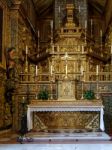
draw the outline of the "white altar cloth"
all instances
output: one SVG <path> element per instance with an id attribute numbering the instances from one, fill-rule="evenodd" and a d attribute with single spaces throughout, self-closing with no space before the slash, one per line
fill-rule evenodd
<path id="1" fill-rule="evenodd" d="M 71 111 L 76 112 L 80 111 L 85 112 L 83 111 L 89 112 L 87 111 L 92 112 L 99 112 L 100 114 L 100 128 L 103 132 L 105 129 L 104 130 L 104 126 L 103 113 L 104 115 L 103 105 L 101 104 L 92 103 L 92 105 L 88 103 L 87 104 L 87 105 L 83 103 L 81 105 L 79 101 L 78 103 L 77 101 L 78 105 L 75 105 L 75 102 L 63 102 L 65 103 L 61 102 L 63 103 L 57 102 L 55 104 L 55 101 L 50 103 L 48 102 L 41 102 L 43 103 L 39 102 L 40 103 L 33 105 L 35 104 L 32 104 L 28 105 L 27 116 L 27 123 L 28 131 L 32 129 L 33 127 L 33 112 L 46 112 L 44 111 L 49 112 L 73 112 Z"/>

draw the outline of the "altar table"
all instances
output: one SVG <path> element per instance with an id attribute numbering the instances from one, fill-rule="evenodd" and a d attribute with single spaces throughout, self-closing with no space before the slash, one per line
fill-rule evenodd
<path id="1" fill-rule="evenodd" d="M 100 114 L 100 127 L 101 131 L 104 131 L 104 123 L 103 116 L 104 112 L 102 103 L 100 102 L 102 101 L 97 102 L 99 101 L 91 101 L 93 102 L 83 100 L 82 102 L 81 100 L 75 101 L 58 101 L 54 100 L 50 101 L 44 101 L 34 100 L 29 106 L 28 104 L 27 117 L 27 123 L 28 131 L 32 129 L 33 127 L 33 112 L 99 112 Z"/>

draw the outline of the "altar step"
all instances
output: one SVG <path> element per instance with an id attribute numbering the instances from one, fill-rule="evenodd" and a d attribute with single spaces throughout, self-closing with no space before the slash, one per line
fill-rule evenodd
<path id="1" fill-rule="evenodd" d="M 65 140 L 63 141 L 68 140 L 77 140 L 75 141 L 80 140 L 108 140 L 106 141 L 111 140 L 111 137 L 104 132 L 93 132 L 77 133 L 52 133 L 40 132 L 36 133 L 32 132 L 34 133 L 28 133 L 28 134 L 27 136 L 31 138 L 32 138 L 33 141 L 40 140 L 49 140 L 49 141 L 53 140 L 51 141 L 56 140 Z"/>

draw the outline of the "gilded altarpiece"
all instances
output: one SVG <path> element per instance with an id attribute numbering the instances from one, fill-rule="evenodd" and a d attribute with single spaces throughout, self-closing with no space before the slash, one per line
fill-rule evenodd
<path id="1" fill-rule="evenodd" d="M 58 100 L 75 100 L 75 81 L 66 80 L 64 81 L 58 81 Z"/>
<path id="2" fill-rule="evenodd" d="M 74 101 L 80 102 L 81 99 L 82 87 L 83 80 L 84 82 L 86 78 L 85 79 L 86 72 L 84 75 L 84 71 L 88 71 L 87 65 L 88 66 L 89 66 L 88 57 L 86 46 L 87 46 L 85 34 L 85 29 L 82 28 L 78 26 L 77 25 L 74 21 L 74 14 L 73 16 L 74 5 L 69 3 L 66 7 L 67 11 L 67 21 L 64 26 L 60 28 L 56 35 L 56 39 L 54 43 L 53 44 L 51 39 L 51 48 L 46 49 L 49 51 L 51 55 L 49 59 L 49 63 L 52 67 L 49 66 L 50 70 L 50 75 L 55 83 L 56 80 L 58 84 L 57 86 L 58 88 L 58 96 L 56 100 L 53 100 L 55 107 L 55 101 L 62 101 L 62 105 L 63 105 L 67 102 Z M 99 126 L 100 117 L 99 112 L 90 112 L 87 110 L 86 112 L 82 111 L 70 112 L 67 111 L 63 112 L 48 112 L 50 111 L 44 112 L 34 112 L 34 119 L 33 126 L 35 130 L 48 129 L 84 129 L 99 130 Z M 85 107 L 88 102 L 89 101 L 83 99 L 83 97 L 82 96 L 82 100 L 85 105 Z M 77 89 L 80 89 L 80 93 L 79 96 L 76 95 Z M 78 82 L 80 87 L 76 88 L 76 82 Z M 79 106 L 82 106 L 81 102 Z M 49 100 L 48 103 L 49 105 Z"/>

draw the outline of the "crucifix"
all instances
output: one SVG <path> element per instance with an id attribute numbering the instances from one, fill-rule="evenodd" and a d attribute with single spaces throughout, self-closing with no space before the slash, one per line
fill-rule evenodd
<path id="1" fill-rule="evenodd" d="M 70 57 L 69 57 L 67 52 L 66 51 L 64 57 L 61 58 L 65 60 L 65 78 L 67 78 L 68 72 L 68 58 L 72 58 Z"/>

